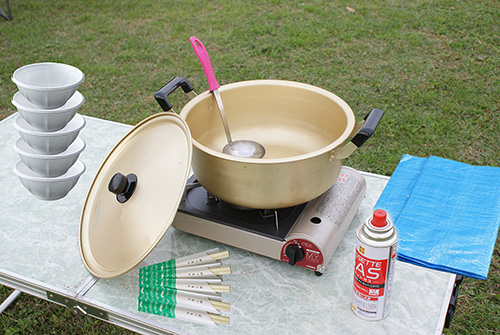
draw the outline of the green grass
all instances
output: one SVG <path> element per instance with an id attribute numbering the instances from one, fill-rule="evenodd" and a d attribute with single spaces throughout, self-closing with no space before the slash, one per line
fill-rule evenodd
<path id="1" fill-rule="evenodd" d="M 80 90 L 87 100 L 79 112 L 88 115 L 133 124 L 160 110 L 153 97 L 154 92 L 175 76 L 186 76 L 199 93 L 209 86 L 187 39 L 195 34 L 208 48 L 220 84 L 253 79 L 286 79 L 317 85 L 337 94 L 349 104 L 359 120 L 374 107 L 384 109 L 386 114 L 376 134 L 356 153 L 347 159 L 345 164 L 361 170 L 390 175 L 404 153 L 424 157 L 434 155 L 476 165 L 500 166 L 500 113 L 498 99 L 500 95 L 500 3 L 496 1 L 270 1 L 122 1 L 33 1 L 11 1 L 13 21 L 0 20 L 0 119 L 16 112 L 10 101 L 17 88 L 9 79 L 16 68 L 29 63 L 51 61 L 72 64 L 82 69 L 87 77 Z M 498 242 L 487 281 L 467 279 L 461 289 L 457 313 L 448 334 L 483 334 L 496 332 L 500 322 L 499 289 L 500 285 L 499 248 Z M 88 333 L 105 334 L 114 332 L 101 322 L 79 321 L 68 312 L 35 299 L 23 297 L 21 302 L 0 316 L 0 327 L 14 333 L 24 333 L 23 329 L 35 329 L 37 333 Z M 179 111 L 188 99 L 177 91 L 171 98 Z M 4 289 L 0 298 L 6 298 Z"/>
<path id="2" fill-rule="evenodd" d="M 132 333 L 122 328 L 99 321 L 89 316 L 73 314 L 72 310 L 25 294 L 21 294 L 17 301 L 0 315 L 0 329 L 4 335 L 25 334 L 36 334 L 40 335 L 57 334 L 107 334 L 112 335 Z M 0 286 L 0 300 L 3 301 L 13 290 Z"/>

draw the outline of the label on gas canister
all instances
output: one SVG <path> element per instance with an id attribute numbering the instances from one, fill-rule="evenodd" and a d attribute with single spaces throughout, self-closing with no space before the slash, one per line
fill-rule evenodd
<path id="1" fill-rule="evenodd" d="M 384 318 L 389 314 L 390 308 L 390 297 L 394 271 L 394 266 L 396 254 L 396 246 L 392 246 L 381 248 L 377 248 L 369 246 L 359 241 L 356 246 L 354 280 L 354 289 L 352 301 L 352 309 L 359 317 L 369 320 L 379 320 Z"/>

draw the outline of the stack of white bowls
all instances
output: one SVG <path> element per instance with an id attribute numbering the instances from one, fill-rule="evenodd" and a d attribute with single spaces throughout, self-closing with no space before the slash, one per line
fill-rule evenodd
<path id="1" fill-rule="evenodd" d="M 80 154 L 85 148 L 85 142 L 77 136 L 85 125 L 85 119 L 77 112 L 84 102 L 84 96 L 76 90 L 85 77 L 81 70 L 69 65 L 57 63 L 36 63 L 21 67 L 14 72 L 12 80 L 17 86 L 19 90 L 14 96 L 12 102 L 20 114 L 15 119 L 14 127 L 19 131 L 21 137 L 15 142 L 14 149 L 19 155 L 21 159 L 13 169 L 25 187 L 36 197 L 45 200 L 54 200 L 62 198 L 75 186 L 79 178 L 85 172 L 85 164 L 78 159 Z"/>

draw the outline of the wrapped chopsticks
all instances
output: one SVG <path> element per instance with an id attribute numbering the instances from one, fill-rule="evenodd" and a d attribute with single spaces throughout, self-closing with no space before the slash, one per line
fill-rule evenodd
<path id="1" fill-rule="evenodd" d="M 154 303 L 146 302 L 139 301 L 139 311 L 141 311 L 171 318 L 179 319 L 187 321 L 192 321 L 208 325 L 224 324 L 229 325 L 229 317 L 224 316 L 219 314 L 215 314 L 203 311 L 199 311 L 185 308 L 178 306 L 166 305 L 158 303 Z"/>
<path id="2" fill-rule="evenodd" d="M 140 269 L 139 274 L 139 294 L 138 301 L 139 311 L 180 319 L 207 324 L 229 324 L 229 318 L 221 315 L 221 311 L 230 311 L 230 304 L 222 301 L 221 296 L 223 292 L 230 292 L 230 285 L 222 285 L 222 275 L 230 274 L 230 267 L 221 265 L 221 259 L 229 257 L 228 251 L 219 252 L 217 248 L 203 252 L 147 266 Z"/>
<path id="3" fill-rule="evenodd" d="M 229 257 L 229 251 L 218 252 L 218 249 L 212 249 L 207 251 L 187 256 L 177 259 L 173 259 L 163 262 L 144 267 L 140 269 L 140 275 L 145 276 L 152 272 L 165 271 L 172 270 L 172 269 L 189 267 L 201 265 L 212 266 L 221 266 L 220 260 Z"/>
<path id="4" fill-rule="evenodd" d="M 157 278 L 149 278 L 147 279 L 142 279 L 139 284 L 141 288 L 144 287 L 152 288 L 150 287 L 161 288 L 168 288 L 207 294 L 219 294 L 225 292 L 230 292 L 230 285 L 222 285 L 222 279 L 191 279 L 163 278 L 165 279 Z"/>
<path id="5" fill-rule="evenodd" d="M 140 273 L 140 276 L 147 279 L 152 278 L 160 279 L 169 278 L 186 278 L 209 279 L 218 279 L 221 275 L 230 274 L 230 267 L 223 267 L 219 264 L 211 264 L 207 265 L 201 265 L 186 267 L 176 268 L 178 267 L 167 268 L 163 268 L 162 270 Z"/>
<path id="6" fill-rule="evenodd" d="M 182 307 L 205 311 L 213 313 L 218 313 L 218 311 L 230 311 L 230 304 L 221 301 L 221 297 L 213 295 L 214 296 L 168 288 L 159 288 L 141 287 L 139 295 L 139 300 L 143 302 L 152 302 L 161 303 L 167 305 L 182 306 Z"/>

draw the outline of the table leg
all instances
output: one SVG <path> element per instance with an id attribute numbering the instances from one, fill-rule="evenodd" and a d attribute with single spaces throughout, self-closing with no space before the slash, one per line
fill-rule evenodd
<path id="1" fill-rule="evenodd" d="M 9 296 L 0 306 L 0 314 L 10 305 L 16 300 L 19 295 L 20 295 L 21 291 L 18 290 L 14 290 Z"/>
<path id="2" fill-rule="evenodd" d="M 1 7 L 0 8 L 0 16 L 4 17 L 5 19 L 10 20 L 12 19 L 12 16 L 9 3 L 9 0 L 6 0 L 6 3 L 8 14 L 5 13 Z"/>

